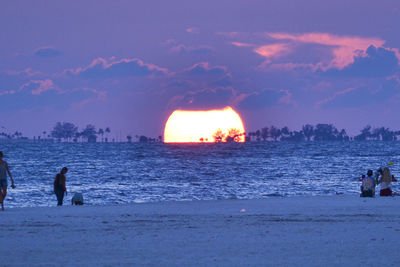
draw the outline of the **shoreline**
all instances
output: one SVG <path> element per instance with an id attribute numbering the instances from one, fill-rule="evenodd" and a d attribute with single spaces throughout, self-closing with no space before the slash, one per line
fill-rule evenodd
<path id="1" fill-rule="evenodd" d="M 7 265 L 21 265 L 25 264 L 42 265 L 62 264 L 67 265 L 115 265 L 196 265 L 288 265 L 292 266 L 309 265 L 377 265 L 383 262 L 394 265 L 400 261 L 400 257 L 393 253 L 379 253 L 379 247 L 397 247 L 400 243 L 396 237 L 400 231 L 400 198 L 394 197 L 370 199 L 349 195 L 337 196 L 313 196 L 243 200 L 178 201 L 100 206 L 76 206 L 21 208 L 10 208 L 0 214 L 0 237 L 3 254 L 9 256 L 1 263 Z"/>

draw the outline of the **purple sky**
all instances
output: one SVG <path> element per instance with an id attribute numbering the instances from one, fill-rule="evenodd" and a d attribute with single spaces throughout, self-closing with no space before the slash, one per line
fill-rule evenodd
<path id="1" fill-rule="evenodd" d="M 220 108 L 230 105 L 240 113 L 248 131 L 271 125 L 299 129 L 303 124 L 332 123 L 354 135 L 366 124 L 400 129 L 400 6 L 399 0 L 385 1 L 345 0 L 323 1 L 289 1 L 285 0 L 263 1 L 248 0 L 156 1 L 17 1 L 0 1 L 0 125 L 11 131 L 19 130 L 29 137 L 51 129 L 57 121 L 68 121 L 82 127 L 90 123 L 102 128 L 109 126 L 113 133 L 156 136 L 162 133 L 168 115 L 175 109 L 199 109 Z"/>

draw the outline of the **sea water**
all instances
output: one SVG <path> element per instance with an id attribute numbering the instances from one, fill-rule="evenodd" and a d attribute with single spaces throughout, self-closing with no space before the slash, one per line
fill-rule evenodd
<path id="1" fill-rule="evenodd" d="M 390 160 L 395 164 L 390 168 L 395 176 L 400 174 L 400 142 L 269 142 L 202 144 L 126 143 L 61 143 L 23 141 L 19 142 L 0 142 L 0 148 L 4 153 L 4 159 L 8 162 L 17 187 L 13 189 L 9 187 L 6 203 L 7 207 L 56 206 L 56 197 L 53 193 L 53 182 L 55 176 L 63 166 L 68 167 L 67 180 L 68 196 L 64 199 L 65 204 L 70 205 L 70 199 L 75 192 L 82 192 L 87 205 L 95 205 L 165 201 L 233 199 L 252 199 L 257 198 L 347 194 L 358 196 L 360 183 L 358 179 L 369 169 L 376 171 L 379 167 L 385 167 Z M 392 189 L 399 191 L 400 187 L 394 184 Z"/>

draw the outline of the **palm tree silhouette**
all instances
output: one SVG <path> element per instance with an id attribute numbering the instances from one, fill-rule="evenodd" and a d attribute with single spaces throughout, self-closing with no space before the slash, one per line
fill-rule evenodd
<path id="1" fill-rule="evenodd" d="M 103 139 L 104 134 L 104 130 L 101 128 L 99 128 L 98 132 L 99 136 L 100 134 L 102 138 L 101 141 L 104 142 L 104 137 Z"/>
<path id="2" fill-rule="evenodd" d="M 108 142 L 108 135 L 111 131 L 109 127 L 106 127 L 105 131 L 106 135 L 106 137 L 105 141 Z"/>
<path id="3" fill-rule="evenodd" d="M 311 124 L 307 124 L 303 126 L 302 129 L 304 135 L 307 139 L 307 141 L 310 141 L 312 136 L 314 135 L 314 126 L 310 125 Z"/>
<path id="4" fill-rule="evenodd" d="M 223 130 L 219 129 L 214 133 L 214 136 L 213 134 L 214 142 L 219 143 L 219 142 L 223 142 L 225 140 L 226 134 L 221 131 Z"/>

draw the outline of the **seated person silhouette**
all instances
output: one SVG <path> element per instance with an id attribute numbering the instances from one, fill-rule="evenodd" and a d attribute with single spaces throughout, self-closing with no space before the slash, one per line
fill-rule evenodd
<path id="1" fill-rule="evenodd" d="M 75 193 L 71 200 L 71 205 L 83 205 L 84 201 L 83 200 L 83 195 L 80 193 Z"/>
<path id="2" fill-rule="evenodd" d="M 372 170 L 368 170 L 367 175 L 367 177 L 363 177 L 362 179 L 361 192 L 360 196 L 363 197 L 374 197 L 375 193 L 376 181 L 374 177 L 373 176 L 373 172 Z"/>

